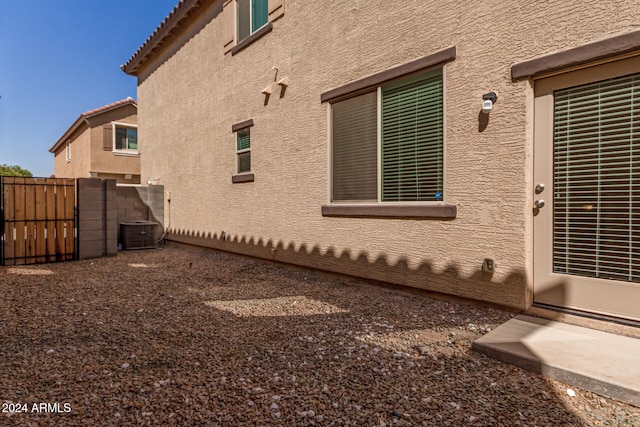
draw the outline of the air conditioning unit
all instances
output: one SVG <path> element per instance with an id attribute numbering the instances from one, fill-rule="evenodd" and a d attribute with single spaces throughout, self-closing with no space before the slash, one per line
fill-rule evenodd
<path id="1" fill-rule="evenodd" d="M 158 224 L 150 221 L 130 221 L 128 222 L 120 223 L 120 241 L 123 249 L 127 250 L 132 249 L 138 249 L 157 248 L 158 244 L 157 231 L 158 233 Z"/>

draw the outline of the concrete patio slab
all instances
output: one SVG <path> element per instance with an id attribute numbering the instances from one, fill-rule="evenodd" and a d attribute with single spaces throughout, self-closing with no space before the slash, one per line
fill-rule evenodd
<path id="1" fill-rule="evenodd" d="M 633 338 L 525 315 L 519 315 L 472 343 L 474 350 L 488 356 L 539 374 L 640 407 L 640 339 Z"/>

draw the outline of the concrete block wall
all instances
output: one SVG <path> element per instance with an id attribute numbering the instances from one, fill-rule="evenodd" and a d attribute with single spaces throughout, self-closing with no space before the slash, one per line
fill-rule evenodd
<path id="1" fill-rule="evenodd" d="M 112 179 L 103 180 L 96 178 L 78 178 L 77 183 L 78 236 L 78 259 L 86 259 L 107 256 L 113 256 L 117 254 L 117 235 L 118 237 L 116 198 L 116 181 Z"/>
<path id="2" fill-rule="evenodd" d="M 105 194 L 105 199 L 106 203 L 104 212 L 105 216 L 105 256 L 113 256 L 117 255 L 117 240 L 118 236 L 117 213 L 116 184 L 116 179 L 103 179 L 103 187 Z"/>
<path id="3" fill-rule="evenodd" d="M 146 220 L 155 222 L 159 224 L 158 236 L 162 236 L 164 228 L 164 187 L 161 185 L 150 185 L 146 186 L 140 185 L 117 185 L 117 224 L 131 221 Z"/>
<path id="4" fill-rule="evenodd" d="M 145 186 L 137 185 L 116 185 L 116 179 L 79 178 L 77 182 L 78 236 L 78 253 L 79 259 L 85 259 L 117 255 L 117 251 L 119 239 L 119 223 L 138 220 L 149 220 L 159 224 L 158 236 L 162 236 L 163 231 L 164 207 L 164 187 L 156 185 Z"/>
<path id="5" fill-rule="evenodd" d="M 147 206 L 149 210 L 149 220 L 157 222 L 164 230 L 164 186 L 160 185 L 150 185 L 147 187 Z"/>
<path id="6" fill-rule="evenodd" d="M 146 197 L 146 187 L 141 188 L 136 186 L 121 186 L 117 186 L 117 203 L 118 221 L 119 223 L 127 221 L 142 220 L 148 220 L 148 209 L 145 203 Z"/>

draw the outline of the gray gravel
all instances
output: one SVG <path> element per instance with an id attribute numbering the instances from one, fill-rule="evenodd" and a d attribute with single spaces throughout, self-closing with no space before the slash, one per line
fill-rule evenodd
<path id="1" fill-rule="evenodd" d="M 514 313 L 430 297 L 417 291 L 399 289 L 215 252 L 169 247 L 160 250 L 121 252 L 117 257 L 38 266 L 0 267 L 0 289 L 3 303 L 0 307 L 0 402 L 4 402 L 0 425 L 102 426 L 106 425 L 309 426 L 550 426 L 640 426 L 640 409 L 511 367 L 470 351 L 472 341 L 510 318 Z"/>

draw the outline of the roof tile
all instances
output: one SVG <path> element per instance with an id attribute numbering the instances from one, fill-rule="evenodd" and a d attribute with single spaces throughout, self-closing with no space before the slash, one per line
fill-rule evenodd
<path id="1" fill-rule="evenodd" d="M 130 97 L 125 98 L 127 99 L 120 100 L 110 104 L 105 105 L 101 107 L 91 110 L 85 112 L 80 115 L 84 118 L 87 118 L 105 111 L 130 103 L 137 106 L 136 101 Z"/>

